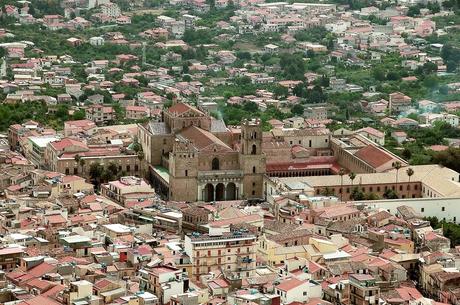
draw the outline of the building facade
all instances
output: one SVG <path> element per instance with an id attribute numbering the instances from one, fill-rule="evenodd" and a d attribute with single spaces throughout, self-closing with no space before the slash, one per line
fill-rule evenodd
<path id="1" fill-rule="evenodd" d="M 193 266 L 192 271 L 192 276 L 198 280 L 201 275 L 209 274 L 209 272 L 222 271 L 231 272 L 238 277 L 247 277 L 252 276 L 256 268 L 256 236 L 248 233 L 233 232 L 223 234 L 218 236 L 202 235 L 195 233 L 190 235 L 186 235 L 184 245 L 185 251 L 189 257 Z"/>
<path id="2" fill-rule="evenodd" d="M 168 109 L 163 111 L 163 122 L 150 122 L 144 126 L 140 124 L 138 137 L 143 148 L 146 160 L 149 164 L 153 183 L 156 189 L 163 190 L 164 195 L 175 201 L 216 201 L 242 199 L 255 200 L 262 200 L 264 195 L 263 186 L 263 179 L 266 169 L 266 159 L 262 149 L 262 135 L 261 122 L 257 120 L 247 120 L 241 124 L 241 133 L 233 133 L 221 120 L 217 120 L 195 108 L 183 103 L 176 103 Z"/>

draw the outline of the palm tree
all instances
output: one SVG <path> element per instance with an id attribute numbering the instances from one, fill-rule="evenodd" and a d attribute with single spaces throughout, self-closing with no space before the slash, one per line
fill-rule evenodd
<path id="1" fill-rule="evenodd" d="M 77 155 L 75 155 L 74 159 L 77 164 L 77 168 L 78 167 L 81 159 L 81 157 L 78 153 Z"/>
<path id="2" fill-rule="evenodd" d="M 84 166 L 86 162 L 83 158 L 80 158 L 79 163 L 79 164 L 81 168 L 81 172 L 83 175 L 84 171 Z"/>
<path id="3" fill-rule="evenodd" d="M 399 161 L 395 161 L 397 162 L 393 162 L 392 165 L 393 168 L 396 169 L 396 189 L 395 193 L 397 193 L 398 185 L 399 171 L 402 166 L 401 162 Z"/>
<path id="4" fill-rule="evenodd" d="M 143 162 L 145 155 L 144 157 L 144 152 L 141 150 L 137 152 L 137 156 L 139 160 L 140 167 L 139 168 L 139 173 L 140 173 L 139 175 L 142 179 L 143 175 Z"/>
<path id="5" fill-rule="evenodd" d="M 350 172 L 352 173 L 349 173 L 349 177 L 351 181 L 351 185 L 353 186 L 354 179 L 356 178 L 356 174 L 354 172 Z"/>
<path id="6" fill-rule="evenodd" d="M 343 194 L 343 176 L 345 173 L 345 169 L 343 168 L 341 168 L 338 173 L 340 177 L 341 181 L 340 194 L 340 199 L 342 202 Z"/>
<path id="7" fill-rule="evenodd" d="M 402 166 L 401 162 L 397 161 L 395 162 L 393 162 L 392 165 L 393 168 L 396 169 L 396 185 L 398 182 L 398 178 L 399 170 Z"/>
<path id="8" fill-rule="evenodd" d="M 407 174 L 409 179 L 409 184 L 411 180 L 411 176 L 414 175 L 414 170 L 412 168 L 408 168 L 406 171 Z"/>

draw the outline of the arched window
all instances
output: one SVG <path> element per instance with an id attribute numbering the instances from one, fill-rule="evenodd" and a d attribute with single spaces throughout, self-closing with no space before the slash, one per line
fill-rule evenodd
<path id="1" fill-rule="evenodd" d="M 252 171 L 254 173 L 256 173 L 256 167 L 254 165 Z"/>
<path id="2" fill-rule="evenodd" d="M 219 160 L 218 158 L 214 158 L 212 161 L 212 170 L 219 170 L 220 167 Z"/>
<path id="3" fill-rule="evenodd" d="M 254 145 L 253 143 L 252 148 L 251 154 L 254 155 L 257 153 L 257 147 L 255 143 Z"/>

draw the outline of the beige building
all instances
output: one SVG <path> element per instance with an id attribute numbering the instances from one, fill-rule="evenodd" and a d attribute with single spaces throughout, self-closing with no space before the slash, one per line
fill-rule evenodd
<path id="1" fill-rule="evenodd" d="M 136 154 L 123 151 L 122 147 L 118 145 L 94 145 L 90 146 L 81 141 L 67 138 L 61 140 L 48 143 L 44 152 L 44 167 L 49 170 L 62 173 L 68 175 L 72 174 L 87 178 L 87 180 L 90 176 L 90 168 L 93 163 L 97 163 L 106 166 L 112 163 L 115 164 L 120 172 L 124 172 L 128 175 L 140 175 L 141 167 L 141 161 Z"/>
<path id="2" fill-rule="evenodd" d="M 349 276 L 350 280 L 350 305 L 364 305 L 379 304 L 380 290 L 379 286 L 377 285 L 374 277 L 368 274 L 353 274 Z"/>
<path id="3" fill-rule="evenodd" d="M 114 181 L 110 181 L 109 183 L 101 185 L 101 191 L 102 195 L 112 199 L 117 202 L 123 204 L 128 200 L 132 201 L 135 200 L 144 200 L 156 197 L 155 196 L 155 190 L 147 183 L 141 178 L 136 177 L 132 176 L 126 176 Z"/>
<path id="4" fill-rule="evenodd" d="M 172 200 L 181 201 L 216 201 L 242 199 L 257 200 L 262 200 L 264 196 L 263 187 L 263 178 L 265 174 L 265 156 L 262 150 L 262 135 L 261 124 L 260 120 L 244 121 L 241 127 L 241 134 L 236 134 L 226 127 L 222 120 L 217 120 L 193 107 L 183 103 L 176 103 L 168 109 L 163 111 L 163 122 L 150 122 L 144 126 L 139 126 L 139 140 L 142 145 L 146 160 L 149 164 L 154 187 Z"/>
<path id="5" fill-rule="evenodd" d="M 97 124 L 106 123 L 111 121 L 114 120 L 115 116 L 115 112 L 113 108 L 109 106 L 97 105 L 93 105 L 88 108 L 87 108 L 85 112 L 86 114 L 86 119 L 90 120 L 96 123 Z"/>
<path id="6" fill-rule="evenodd" d="M 150 110 L 148 107 L 142 106 L 127 106 L 126 109 L 126 118 L 129 119 L 135 120 L 144 119 L 150 117 Z"/>
<path id="7" fill-rule="evenodd" d="M 185 236 L 184 248 L 186 253 L 189 257 L 193 266 L 192 271 L 192 276 L 198 280 L 201 275 L 205 275 L 211 272 L 220 270 L 234 273 L 237 277 L 248 277 L 254 274 L 256 266 L 256 236 L 247 233 L 233 232 L 216 236 L 202 235 L 196 233 Z"/>
<path id="8" fill-rule="evenodd" d="M 357 187 L 361 191 L 366 194 L 373 193 L 382 198 L 386 190 L 394 190 L 400 198 L 417 198 L 428 197 L 432 198 L 453 197 L 460 195 L 459 173 L 448 168 L 437 165 L 418 165 L 409 167 L 414 171 L 412 177 L 407 174 L 408 167 L 404 167 L 397 171 L 393 169 L 387 172 L 379 173 L 373 173 L 357 174 L 353 181 L 347 173 L 341 177 L 337 175 L 329 176 L 279 178 L 283 185 L 288 186 L 296 183 L 297 190 L 314 190 L 314 194 L 319 195 L 327 192 L 336 196 L 341 196 L 344 201 L 350 200 L 350 196 L 353 189 Z"/>

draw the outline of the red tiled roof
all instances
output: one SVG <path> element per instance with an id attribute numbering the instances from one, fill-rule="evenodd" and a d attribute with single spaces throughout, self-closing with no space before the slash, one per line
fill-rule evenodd
<path id="1" fill-rule="evenodd" d="M 278 289 L 286 292 L 296 288 L 305 283 L 306 283 L 306 281 L 302 281 L 294 278 L 289 280 L 284 281 L 276 287 Z"/>
<path id="2" fill-rule="evenodd" d="M 45 290 L 51 286 L 52 286 L 52 283 L 48 281 L 37 279 L 33 279 L 27 283 L 27 286 L 33 287 L 38 289 L 41 291 Z"/>
<path id="3" fill-rule="evenodd" d="M 8 248 L 0 249 L 0 255 L 4 255 L 15 254 L 23 253 L 25 251 L 21 248 L 17 247 L 12 247 Z"/>
<path id="4" fill-rule="evenodd" d="M 48 221 L 49 224 L 55 224 L 66 223 L 66 219 L 61 215 L 59 214 L 57 215 L 51 215 L 46 217 Z"/>
<path id="5" fill-rule="evenodd" d="M 51 305 L 59 305 L 62 303 L 59 303 L 45 296 L 40 295 L 30 299 L 28 299 L 22 302 L 23 303 L 29 305 L 44 305 L 42 304 Z"/>
<path id="6" fill-rule="evenodd" d="M 416 288 L 410 287 L 406 287 L 402 286 L 404 287 L 396 288 L 396 290 L 400 296 L 404 301 L 408 301 L 415 300 L 422 298 L 423 296 Z"/>
<path id="7" fill-rule="evenodd" d="M 56 266 L 52 265 L 48 263 L 45 262 L 29 270 L 28 273 L 29 274 L 33 276 L 38 278 L 46 274 L 51 272 L 56 269 Z"/>
<path id="8" fill-rule="evenodd" d="M 221 140 L 211 133 L 195 126 L 191 126 L 181 131 L 180 135 L 184 137 L 193 141 L 193 145 L 199 149 L 202 150 L 208 147 L 213 144 L 215 144 L 224 150 L 229 151 L 233 151 L 230 147 Z"/>
<path id="9" fill-rule="evenodd" d="M 66 138 L 59 141 L 52 142 L 50 143 L 53 148 L 58 151 L 61 151 L 68 147 L 73 145 L 78 146 L 83 148 L 87 148 L 86 144 L 83 143 L 83 142 L 75 140 L 68 138 Z"/>
<path id="10" fill-rule="evenodd" d="M 64 285 L 56 284 L 58 285 L 56 285 L 45 292 L 41 294 L 41 296 L 46 297 L 54 297 L 66 288 Z"/>
<path id="11" fill-rule="evenodd" d="M 104 288 L 111 284 L 113 284 L 112 282 L 106 279 L 102 279 L 98 281 L 94 284 L 94 288 L 99 289 L 100 289 Z"/>
<path id="12" fill-rule="evenodd" d="M 177 103 L 174 105 L 167 109 L 169 113 L 180 114 L 184 113 L 190 110 L 195 110 L 190 105 L 183 103 Z"/>
<path id="13" fill-rule="evenodd" d="M 373 145 L 367 145 L 367 146 L 360 149 L 355 153 L 355 157 L 356 156 L 375 168 L 377 168 L 388 162 L 393 159 L 390 155 L 386 153 L 382 150 Z"/>

